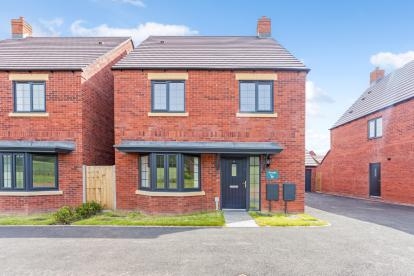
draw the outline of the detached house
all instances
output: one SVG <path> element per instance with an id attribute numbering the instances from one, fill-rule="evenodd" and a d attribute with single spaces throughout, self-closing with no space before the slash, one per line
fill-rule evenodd
<path id="1" fill-rule="evenodd" d="M 13 39 L 0 40 L 0 212 L 33 212 L 55 209 L 63 205 L 77 205 L 83 201 L 82 174 L 82 165 L 110 165 L 114 163 L 113 140 L 113 76 L 110 67 L 134 47 L 130 38 L 116 37 L 31 37 L 31 27 L 22 18 L 11 20 Z"/>
<path id="2" fill-rule="evenodd" d="M 304 208 L 304 172 L 305 82 L 308 68 L 271 37 L 270 19 L 264 17 L 258 20 L 257 36 L 188 36 L 184 37 L 166 36 L 151 36 L 113 67 L 115 82 L 115 153 L 118 209 L 133 209 L 151 213 L 175 213 L 212 210 L 219 208 L 267 210 L 265 173 L 267 169 L 279 172 L 278 184 L 288 182 L 297 184 L 297 199 L 289 204 L 289 211 L 302 212 Z M 280 195 L 279 201 L 272 201 L 272 211 L 283 210 L 284 203 Z"/>
<path id="3" fill-rule="evenodd" d="M 322 192 L 368 198 L 369 197 L 390 202 L 409 204 L 414 204 L 414 62 L 410 62 L 401 68 L 384 77 L 384 71 L 377 68 L 371 74 L 371 84 L 356 101 L 335 124 L 331 130 L 331 148 L 318 170 L 322 178 Z"/>

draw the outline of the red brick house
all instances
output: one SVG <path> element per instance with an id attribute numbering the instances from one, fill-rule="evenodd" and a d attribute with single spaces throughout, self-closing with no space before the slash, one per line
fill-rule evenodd
<path id="1" fill-rule="evenodd" d="M 383 70 L 377 69 L 371 73 L 371 85 L 344 114 L 335 124 L 331 130 L 331 148 L 318 170 L 322 177 L 322 192 L 366 198 L 373 198 L 389 202 L 408 204 L 414 204 L 414 180 L 413 176 L 414 158 L 414 62 L 410 62 L 403 67 L 386 76 Z"/>
<path id="2" fill-rule="evenodd" d="M 113 139 L 113 76 L 110 67 L 134 47 L 130 38 L 98 37 L 94 38 L 74 37 L 31 37 L 31 26 L 25 22 L 23 18 L 12 20 L 12 39 L 0 40 L 0 212 L 35 212 L 55 209 L 63 205 L 77 205 L 83 201 L 82 174 L 82 165 L 110 165 L 114 163 Z"/>
<path id="3" fill-rule="evenodd" d="M 151 36 L 113 67 L 115 82 L 115 153 L 117 188 L 117 209 L 132 209 L 150 213 L 175 213 L 212 210 L 220 208 L 267 210 L 265 169 L 279 171 L 278 183 L 292 182 L 297 184 L 297 196 L 295 201 L 289 203 L 289 211 L 302 212 L 304 208 L 304 171 L 305 83 L 308 70 L 303 64 L 271 37 L 270 19 L 263 17 L 258 22 L 258 36 L 191 36 L 185 37 L 163 36 Z M 281 196 L 278 201 L 272 201 L 272 210 L 283 210 L 284 203 Z"/>

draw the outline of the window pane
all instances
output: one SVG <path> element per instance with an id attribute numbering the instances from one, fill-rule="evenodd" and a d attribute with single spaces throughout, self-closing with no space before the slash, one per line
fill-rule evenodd
<path id="1" fill-rule="evenodd" d="M 167 85 L 164 83 L 154 83 L 153 86 L 153 109 L 156 110 L 166 110 L 167 108 L 166 103 L 167 105 L 167 95 L 166 93 L 167 89 Z"/>
<path id="2" fill-rule="evenodd" d="M 371 138 L 375 137 L 375 121 L 373 120 L 371 121 L 369 121 L 369 138 Z"/>
<path id="3" fill-rule="evenodd" d="M 156 188 L 159 189 L 164 189 L 165 187 L 164 174 L 165 176 L 164 165 L 164 155 L 156 155 L 156 168 L 157 172 L 156 179 Z"/>
<path id="4" fill-rule="evenodd" d="M 144 188 L 150 188 L 150 173 L 149 160 L 149 156 L 141 156 L 141 162 L 140 160 L 141 170 L 141 187 Z"/>
<path id="5" fill-rule="evenodd" d="M 244 83 L 240 83 L 240 111 L 243 112 L 252 112 L 256 111 L 255 108 L 256 105 L 255 100 L 255 83 L 246 83 L 242 82 Z"/>
<path id="6" fill-rule="evenodd" d="M 272 100 L 271 85 L 269 84 L 259 84 L 258 87 L 258 110 L 263 111 L 271 111 L 272 109 Z"/>
<path id="7" fill-rule="evenodd" d="M 381 137 L 383 133 L 382 124 L 382 118 L 378 118 L 376 121 L 376 137 Z"/>
<path id="8" fill-rule="evenodd" d="M 169 179 L 168 184 L 169 189 L 177 189 L 177 155 L 168 155 L 168 175 Z"/>
<path id="9" fill-rule="evenodd" d="M 184 101 L 185 103 L 184 97 L 185 99 L 184 92 L 184 83 L 170 83 L 169 86 L 169 102 L 170 106 L 169 107 L 169 111 L 184 111 Z"/>
<path id="10" fill-rule="evenodd" d="M 184 156 L 184 189 L 198 189 L 199 187 L 199 157 L 188 156 Z"/>
<path id="11" fill-rule="evenodd" d="M 12 158 L 11 154 L 4 154 L 2 158 L 3 164 L 3 184 L 2 188 L 11 188 L 12 186 Z"/>
<path id="12" fill-rule="evenodd" d="M 32 88 L 33 90 L 33 110 L 38 111 L 44 111 L 45 109 L 45 88 L 44 84 L 33 84 Z"/>
<path id="13" fill-rule="evenodd" d="M 250 157 L 249 167 L 250 183 L 249 182 L 250 188 L 250 200 L 249 209 L 252 210 L 258 210 L 260 209 L 259 202 L 259 196 L 260 176 L 259 157 L 257 156 L 252 156 L 254 157 Z"/>
<path id="14" fill-rule="evenodd" d="M 55 172 L 56 164 L 56 156 L 44 155 L 36 155 L 32 154 L 32 164 L 33 176 L 32 174 L 33 182 L 33 188 L 55 188 L 56 186 Z"/>
<path id="15" fill-rule="evenodd" d="M 16 111 L 30 111 L 30 84 L 28 83 L 16 83 L 15 86 L 16 91 L 15 91 Z"/>
<path id="16" fill-rule="evenodd" d="M 24 187 L 24 155 L 22 154 L 16 154 L 15 157 L 15 169 L 16 177 L 15 175 L 16 183 L 16 189 L 23 189 Z"/>

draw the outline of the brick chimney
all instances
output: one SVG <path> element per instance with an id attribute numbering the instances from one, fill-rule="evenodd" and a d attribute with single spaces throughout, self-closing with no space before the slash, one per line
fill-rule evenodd
<path id="1" fill-rule="evenodd" d="M 262 16 L 262 17 L 258 19 L 257 26 L 257 36 L 260 38 L 266 38 L 271 36 L 271 22 L 270 18 L 266 17 L 267 16 Z"/>
<path id="2" fill-rule="evenodd" d="M 12 38 L 14 39 L 18 39 L 22 38 L 31 37 L 32 35 L 32 29 L 31 25 L 27 23 L 24 19 L 24 17 L 20 17 L 17 19 L 12 19 L 11 22 L 11 28 Z"/>
<path id="3" fill-rule="evenodd" d="M 384 77 L 385 71 L 381 69 L 378 67 L 376 67 L 375 70 L 370 73 L 370 83 L 371 85 L 379 80 Z"/>

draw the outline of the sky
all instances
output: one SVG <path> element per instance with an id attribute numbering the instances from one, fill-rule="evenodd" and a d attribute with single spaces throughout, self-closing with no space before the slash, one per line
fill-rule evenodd
<path id="1" fill-rule="evenodd" d="M 31 1 L 16 0 L 2 2 L 0 13 L 0 39 L 10 38 L 10 19 L 22 16 L 32 25 L 35 36 L 132 36 L 136 45 L 150 35 L 256 35 L 257 19 L 264 15 L 272 19 L 272 36 L 311 69 L 307 77 L 306 90 L 306 148 L 321 155 L 330 149 L 330 128 L 369 85 L 369 73 L 378 66 L 386 70 L 386 74 L 414 59 L 414 37 L 413 33 L 414 19 L 414 1 L 394 0 L 337 1 L 315 0 L 282 1 L 276 0 L 90 0 L 53 1 L 41 0 Z"/>

